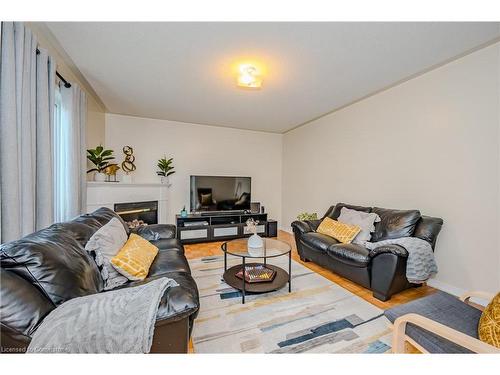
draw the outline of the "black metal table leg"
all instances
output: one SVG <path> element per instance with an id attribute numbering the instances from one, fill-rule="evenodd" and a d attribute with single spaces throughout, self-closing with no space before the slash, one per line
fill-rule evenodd
<path id="1" fill-rule="evenodd" d="M 245 279 L 246 265 L 246 261 L 245 257 L 242 257 L 243 261 L 243 270 L 242 279 L 243 283 L 242 294 L 242 304 L 246 303 L 245 302 Z"/>
<path id="2" fill-rule="evenodd" d="M 289 294 L 291 291 L 291 250 L 289 253 L 289 270 L 288 274 L 289 278 L 288 280 L 289 288 Z"/>
<path id="3" fill-rule="evenodd" d="M 227 271 L 227 253 L 224 248 L 224 272 Z"/>

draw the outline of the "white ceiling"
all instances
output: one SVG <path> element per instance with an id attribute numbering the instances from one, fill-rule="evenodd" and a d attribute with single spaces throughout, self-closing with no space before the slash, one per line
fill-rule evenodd
<path id="1" fill-rule="evenodd" d="M 105 104 L 109 112 L 161 119 L 275 132 L 282 132 L 343 106 L 469 51 L 500 36 L 500 23 L 166 23 L 99 23 L 65 22 L 47 24 L 53 34 Z M 265 65 L 266 71 L 262 90 L 247 90 L 236 87 L 231 64 L 246 59 L 253 59 Z"/>

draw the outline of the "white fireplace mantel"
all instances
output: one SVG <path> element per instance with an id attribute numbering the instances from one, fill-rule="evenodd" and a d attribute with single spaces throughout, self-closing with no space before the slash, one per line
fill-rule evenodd
<path id="1" fill-rule="evenodd" d="M 114 210 L 114 204 L 119 203 L 124 203 L 148 201 L 158 201 L 158 223 L 167 223 L 167 198 L 168 188 L 166 184 L 152 183 L 138 183 L 106 182 L 87 182 L 87 212 L 91 212 L 103 206 Z"/>

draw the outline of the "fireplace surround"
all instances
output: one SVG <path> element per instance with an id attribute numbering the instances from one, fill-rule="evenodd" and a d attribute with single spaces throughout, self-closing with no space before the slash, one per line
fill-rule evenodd
<path id="1" fill-rule="evenodd" d="M 125 211 L 121 207 L 115 208 L 115 205 L 119 205 L 125 203 L 137 203 L 142 204 L 148 202 L 157 202 L 156 215 L 156 220 L 158 224 L 165 224 L 173 222 L 174 218 L 169 218 L 167 204 L 168 187 L 166 185 L 157 183 L 134 183 L 130 184 L 121 182 L 117 183 L 112 183 L 106 182 L 102 183 L 96 182 L 87 182 L 87 212 L 92 212 L 101 207 L 107 207 L 114 211 Z M 155 217 L 151 214 L 147 214 L 147 220 L 141 219 L 150 223 Z M 133 207 L 132 210 L 139 208 Z"/>

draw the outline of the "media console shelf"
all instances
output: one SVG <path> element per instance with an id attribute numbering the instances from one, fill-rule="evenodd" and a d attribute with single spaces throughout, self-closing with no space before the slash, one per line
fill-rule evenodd
<path id="1" fill-rule="evenodd" d="M 204 213 L 203 215 L 199 214 L 189 214 L 186 218 L 176 214 L 177 236 L 182 243 L 193 243 L 225 240 L 250 236 L 246 226 L 246 221 L 251 218 L 258 221 L 257 229 L 257 233 L 262 236 L 268 236 L 267 221 L 268 223 L 267 214 L 249 213 L 219 213 L 212 214 Z"/>

